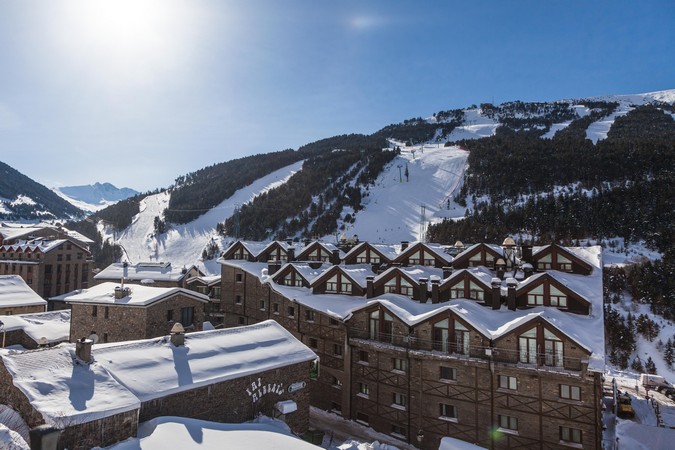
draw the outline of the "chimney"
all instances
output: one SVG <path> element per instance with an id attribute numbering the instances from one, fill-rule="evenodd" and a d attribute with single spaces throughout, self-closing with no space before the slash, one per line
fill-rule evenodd
<path id="1" fill-rule="evenodd" d="M 131 289 L 127 287 L 120 286 L 116 287 L 115 286 L 114 294 L 115 300 L 119 300 L 130 295 L 131 291 Z"/>
<path id="2" fill-rule="evenodd" d="M 409 245 L 409 241 L 401 241 L 401 251 L 405 251 L 403 250 L 407 249 L 408 245 Z"/>
<path id="3" fill-rule="evenodd" d="M 287 254 L 287 258 L 288 262 L 292 262 L 295 261 L 295 249 L 294 247 L 290 247 L 286 250 Z"/>
<path id="4" fill-rule="evenodd" d="M 501 306 L 501 278 L 492 278 L 491 283 L 491 291 L 492 301 L 491 305 L 493 310 L 498 310 Z"/>
<path id="5" fill-rule="evenodd" d="M 86 363 L 90 363 L 92 359 L 92 354 L 91 350 L 92 348 L 93 340 L 82 337 L 82 338 L 76 341 L 76 354 L 77 358 Z"/>
<path id="6" fill-rule="evenodd" d="M 428 290 L 427 285 L 428 279 L 426 278 L 420 278 L 418 284 L 418 296 L 417 300 L 421 303 L 426 303 L 427 299 L 427 294 Z"/>
<path id="7" fill-rule="evenodd" d="M 442 273 L 443 279 L 447 279 L 448 278 L 452 275 L 453 271 L 453 268 L 448 266 L 442 268 Z"/>
<path id="8" fill-rule="evenodd" d="M 523 279 L 526 279 L 530 277 L 533 273 L 534 269 L 531 263 L 526 263 L 524 264 L 523 264 L 522 268 L 524 276 Z"/>
<path id="9" fill-rule="evenodd" d="M 518 283 L 514 278 L 506 278 L 507 290 L 507 305 L 509 310 L 516 311 L 516 287 Z"/>
<path id="10" fill-rule="evenodd" d="M 268 263 L 268 276 L 272 276 L 273 275 L 279 270 L 281 266 L 281 262 L 276 260 L 269 260 Z"/>
<path id="11" fill-rule="evenodd" d="M 366 293 L 366 298 L 373 298 L 374 296 L 374 276 L 367 276 L 366 279 L 366 286 L 367 284 Z"/>
<path id="12" fill-rule="evenodd" d="M 288 239 L 287 238 L 286 243 L 289 247 L 292 245 L 293 245 L 293 243 L 292 239 Z"/>
<path id="13" fill-rule="evenodd" d="M 173 326 L 170 332 L 170 340 L 173 345 L 177 347 L 184 345 L 185 339 L 185 330 L 180 322 L 176 322 Z"/>
<path id="14" fill-rule="evenodd" d="M 440 281 L 435 278 L 431 280 L 432 293 L 431 291 L 432 304 L 433 303 L 434 304 L 439 303 L 439 293 Z"/>
<path id="15" fill-rule="evenodd" d="M 533 252 L 533 247 L 530 241 L 528 240 L 522 244 L 521 249 L 522 255 L 522 259 L 524 262 L 532 264 L 533 262 L 532 254 Z"/>
<path id="16" fill-rule="evenodd" d="M 340 255 L 339 252 L 340 252 L 339 249 L 336 249 L 332 251 L 331 258 L 331 263 L 334 265 L 339 265 L 341 261 Z"/>
<path id="17" fill-rule="evenodd" d="M 310 244 L 311 240 L 306 238 L 303 241 L 305 247 L 306 247 Z"/>

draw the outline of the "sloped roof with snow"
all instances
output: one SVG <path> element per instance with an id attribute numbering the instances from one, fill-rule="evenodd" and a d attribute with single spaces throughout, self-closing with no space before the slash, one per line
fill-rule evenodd
<path id="1" fill-rule="evenodd" d="M 77 290 L 64 294 L 50 298 L 50 300 L 57 300 L 72 303 L 111 304 L 133 306 L 147 306 L 158 301 L 180 294 L 205 302 L 209 302 L 209 297 L 203 294 L 187 289 L 175 287 L 169 287 L 165 288 L 141 285 L 127 285 L 124 287 L 129 289 L 128 295 L 119 299 L 115 299 L 115 288 L 119 287 L 119 283 L 106 282 L 87 289 Z"/>
<path id="2" fill-rule="evenodd" d="M 335 267 L 350 278 L 360 286 L 364 288 L 366 287 L 366 278 L 369 276 L 375 276 L 375 274 L 372 270 L 372 266 L 368 264 L 355 264 L 353 265 L 345 265 L 331 266 Z M 313 287 L 316 283 L 320 283 L 323 279 L 327 277 L 330 270 L 330 267 L 310 282 Z"/>
<path id="3" fill-rule="evenodd" d="M 8 308 L 30 306 L 46 306 L 47 302 L 28 286 L 24 280 L 18 275 L 2 275 L 0 278 L 0 308 Z"/>
<path id="4" fill-rule="evenodd" d="M 66 426 L 90 421 L 139 408 L 142 402 L 195 388 L 316 359 L 317 355 L 276 322 L 266 321 L 250 326 L 186 334 L 185 346 L 175 347 L 167 337 L 121 343 L 94 345 L 92 351 L 94 362 L 85 365 L 75 357 L 75 344 L 62 344 L 53 348 L 22 352 L 0 349 L 0 356 L 12 376 L 15 386 L 20 389 L 48 424 Z"/>
<path id="5" fill-rule="evenodd" d="M 346 259 L 354 255 L 358 255 L 368 246 L 374 249 L 385 257 L 392 261 L 398 256 L 398 253 L 393 245 L 383 244 L 376 244 L 364 241 L 356 245 L 344 255 Z"/>
<path id="6" fill-rule="evenodd" d="M 6 331 L 12 331 L 22 329 L 33 341 L 38 342 L 43 336 L 50 343 L 69 341 L 71 310 L 54 311 L 6 316 L 0 316 L 0 321 L 4 322 Z"/>
<path id="7" fill-rule="evenodd" d="M 94 346 L 93 355 L 112 373 L 116 379 L 143 402 L 171 394 L 290 365 L 316 360 L 316 354 L 275 321 L 269 320 L 253 325 L 242 327 L 190 333 L 185 336 L 185 346 L 175 347 L 165 338 L 136 341 L 122 344 L 106 344 Z"/>
<path id="8" fill-rule="evenodd" d="M 146 280 L 180 282 L 194 266 L 186 267 L 174 267 L 169 263 L 162 263 L 160 262 L 146 263 L 141 262 L 136 264 L 120 263 L 113 263 L 94 276 L 95 280 L 120 280 L 122 279 L 139 281 Z"/>

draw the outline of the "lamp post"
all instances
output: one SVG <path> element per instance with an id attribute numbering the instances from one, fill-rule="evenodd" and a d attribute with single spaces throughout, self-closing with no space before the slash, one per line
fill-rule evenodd
<path id="1" fill-rule="evenodd" d="M 6 338 L 5 340 L 6 335 L 6 331 L 4 322 L 0 320 L 0 332 L 1 330 L 3 335 L 2 342 L 2 348 L 6 347 L 5 346 Z"/>

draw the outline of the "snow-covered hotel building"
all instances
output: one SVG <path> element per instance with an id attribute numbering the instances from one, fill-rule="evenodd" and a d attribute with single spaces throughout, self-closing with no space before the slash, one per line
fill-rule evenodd
<path id="1" fill-rule="evenodd" d="M 502 246 L 486 244 L 445 246 L 418 242 L 389 246 L 362 242 L 347 248 L 319 242 L 235 242 L 221 257 L 221 294 L 226 326 L 250 324 L 273 318 L 321 356 L 321 368 L 318 380 L 312 382 L 311 401 L 314 406 L 337 413 L 425 449 L 437 448 L 442 437 L 451 436 L 492 449 L 601 448 L 601 405 L 604 356 L 601 247 L 567 248 L 558 245 L 518 246 L 509 237 Z"/>

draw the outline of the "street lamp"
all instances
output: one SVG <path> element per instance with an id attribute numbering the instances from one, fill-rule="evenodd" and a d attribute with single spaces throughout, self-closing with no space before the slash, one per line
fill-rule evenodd
<path id="1" fill-rule="evenodd" d="M 5 343 L 6 331 L 4 322 L 0 320 L 0 332 L 1 330 L 3 335 L 2 342 L 2 348 L 6 347 L 5 346 Z"/>

